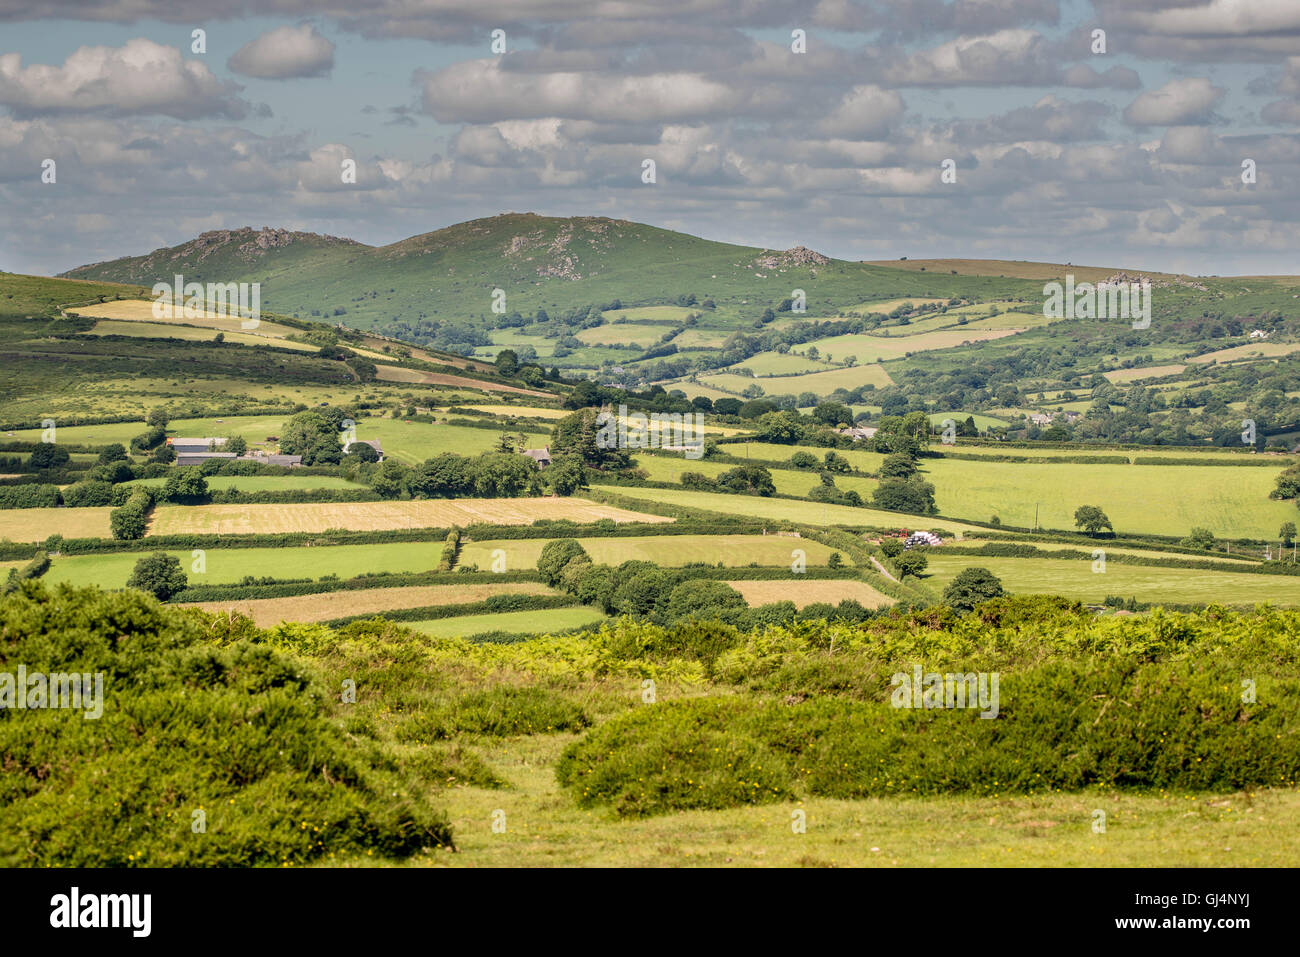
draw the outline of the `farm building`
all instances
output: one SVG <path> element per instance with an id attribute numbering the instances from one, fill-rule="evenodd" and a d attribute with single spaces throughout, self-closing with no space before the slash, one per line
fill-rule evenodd
<path id="1" fill-rule="evenodd" d="M 178 452 L 174 464 L 179 467 L 201 465 L 210 459 L 233 460 L 237 458 L 236 454 L 232 452 L 205 451 L 199 452 Z"/>
<path id="2" fill-rule="evenodd" d="M 221 446 L 225 444 L 227 439 L 223 437 L 204 437 L 200 438 L 174 437 L 166 440 L 167 444 L 172 446 L 178 457 L 184 454 L 194 454 L 207 453 L 219 450 Z"/>
<path id="3" fill-rule="evenodd" d="M 543 469 L 550 465 L 552 460 L 549 450 L 549 445 L 541 449 L 530 449 L 524 450 L 520 453 L 533 459 L 537 464 L 539 469 Z"/>
<path id="4" fill-rule="evenodd" d="M 850 428 L 834 430 L 839 434 L 847 436 L 855 441 L 864 441 L 872 439 L 879 429 L 873 427 L 852 427 Z"/>
<path id="5" fill-rule="evenodd" d="M 1053 421 L 1052 416 L 1042 413 L 1034 413 L 1029 416 L 1030 422 L 1034 425 L 1042 427 L 1050 425 Z"/>

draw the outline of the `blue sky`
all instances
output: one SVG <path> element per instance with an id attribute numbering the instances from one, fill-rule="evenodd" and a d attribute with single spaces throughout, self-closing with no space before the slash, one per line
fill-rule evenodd
<path id="1" fill-rule="evenodd" d="M 937 257 L 1039 259 L 1211 274 L 1293 272 L 1300 231 L 1300 4 L 1292 0 L 757 0 L 629 0 L 625 2 L 386 0 L 336 6 L 278 0 L 276 16 L 245 16 L 259 5 L 229 0 L 127 0 L 91 5 L 0 0 L 0 269 L 44 273 L 182 242 L 205 230 L 250 225 L 324 232 L 379 244 L 505 210 L 616 216 L 750 245 L 780 248 L 801 244 L 850 260 Z M 496 56 L 488 46 L 494 28 L 506 30 L 508 53 Z M 342 184 L 337 172 L 346 158 L 358 164 L 357 184 Z M 191 53 L 190 31 L 207 31 L 207 53 Z M 794 28 L 807 31 L 807 53 L 789 49 Z M 1088 49 L 1096 28 L 1107 31 L 1104 56 Z M 645 158 L 656 160 L 657 183 L 639 180 Z M 939 165 L 952 158 L 958 182 L 943 184 Z M 57 182 L 40 182 L 45 159 L 57 161 Z M 1256 182 L 1240 182 L 1244 159 L 1256 162 Z"/>

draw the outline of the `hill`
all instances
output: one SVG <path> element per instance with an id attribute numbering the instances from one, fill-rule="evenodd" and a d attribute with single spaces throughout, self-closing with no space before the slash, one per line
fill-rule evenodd
<path id="1" fill-rule="evenodd" d="M 721 243 L 648 225 L 601 217 L 554 218 L 528 213 L 509 213 L 456 225 L 377 247 L 334 237 L 275 229 L 240 229 L 211 232 L 183 244 L 137 256 L 79 267 L 62 275 L 71 278 L 152 284 L 180 273 L 197 281 L 261 281 L 263 307 L 294 316 L 340 316 L 357 328 L 409 333 L 423 319 L 497 325 L 492 290 L 504 290 L 506 311 L 526 314 L 608 304 L 658 304 L 683 296 L 714 300 L 720 306 L 755 306 L 755 315 L 801 288 L 809 290 L 809 309 L 850 305 L 868 298 L 989 294 L 1007 284 L 983 277 L 925 276 L 899 269 L 832 259 L 802 247 L 781 251 Z"/>

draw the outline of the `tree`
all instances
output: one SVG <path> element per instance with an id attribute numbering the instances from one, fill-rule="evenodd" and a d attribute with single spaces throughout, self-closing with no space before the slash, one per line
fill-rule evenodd
<path id="1" fill-rule="evenodd" d="M 819 464 L 815 455 L 806 451 L 801 450 L 794 453 L 791 458 L 791 463 L 795 468 L 804 469 L 817 468 Z"/>
<path id="2" fill-rule="evenodd" d="M 877 476 L 882 479 L 891 478 L 907 479 L 916 474 L 918 470 L 915 462 L 910 455 L 901 452 L 888 454 L 882 462 Z"/>
<path id="3" fill-rule="evenodd" d="M 560 582 L 562 573 L 567 565 L 575 559 L 583 559 L 590 561 L 589 555 L 576 539 L 567 538 L 550 540 L 542 549 L 536 565 L 538 572 L 546 583 L 553 587 Z"/>
<path id="4" fill-rule="evenodd" d="M 552 431 L 550 446 L 553 454 L 576 454 L 587 464 L 598 469 L 618 469 L 627 467 L 630 463 L 630 457 L 627 451 L 617 447 L 618 440 L 617 433 L 610 434 L 613 423 L 597 426 L 598 413 L 593 408 L 582 408 L 558 421 Z"/>
<path id="5" fill-rule="evenodd" d="M 1112 523 L 1103 511 L 1099 507 L 1088 505 L 1078 507 L 1074 514 L 1075 525 L 1090 535 L 1098 535 L 1103 528 L 1113 531 Z"/>
<path id="6" fill-rule="evenodd" d="M 66 449 L 60 447 L 53 443 L 46 443 L 42 442 L 32 451 L 28 465 L 34 469 L 48 469 L 57 468 L 65 465 L 70 461 L 70 456 Z"/>
<path id="7" fill-rule="evenodd" d="M 168 413 L 164 407 L 159 406 L 150 410 L 145 421 L 149 426 L 161 429 L 165 429 L 169 422 L 169 417 Z"/>
<path id="8" fill-rule="evenodd" d="M 827 561 L 827 567 L 831 569 L 837 569 L 843 566 L 843 559 L 839 552 L 832 552 Z"/>
<path id="9" fill-rule="evenodd" d="M 881 480 L 873 491 L 872 496 L 873 505 L 880 508 L 919 514 L 929 514 L 936 511 L 933 485 L 923 480 L 918 474 L 908 479 L 889 478 Z"/>
<path id="10" fill-rule="evenodd" d="M 851 423 L 853 419 L 852 410 L 844 404 L 836 402 L 825 402 L 816 406 L 812 413 L 812 417 L 817 421 L 825 425 L 832 426 Z"/>
<path id="11" fill-rule="evenodd" d="M 826 452 L 824 458 L 823 467 L 826 471 L 836 473 L 848 473 L 851 469 L 851 465 L 847 459 L 835 451 L 831 450 Z"/>
<path id="12" fill-rule="evenodd" d="M 481 455 L 471 463 L 475 494 L 481 497 L 514 497 L 535 491 L 539 486 L 538 464 L 530 457 L 512 453 L 489 452 Z"/>
<path id="13" fill-rule="evenodd" d="M 187 587 L 187 578 L 177 557 L 158 551 L 139 559 L 126 583 L 127 587 L 147 592 L 161 601 L 165 601 Z"/>
<path id="14" fill-rule="evenodd" d="M 199 467 L 185 467 L 176 469 L 169 474 L 164 484 L 162 497 L 169 501 L 187 503 L 191 504 L 202 500 L 208 496 L 208 485 Z"/>
<path id="15" fill-rule="evenodd" d="M 441 453 L 416 468 L 408 480 L 408 485 L 412 494 L 427 498 L 451 498 L 466 494 L 472 487 L 469 459 L 452 453 Z"/>
<path id="16" fill-rule="evenodd" d="M 343 456 L 339 438 L 339 422 L 332 421 L 335 417 L 322 411 L 312 410 L 299 413 L 290 418 L 281 433 L 280 448 L 285 454 L 302 455 L 303 465 L 338 464 Z"/>
<path id="17" fill-rule="evenodd" d="M 900 577 L 918 576 L 928 567 L 928 560 L 926 556 L 918 551 L 908 549 L 894 559 L 894 564 L 900 573 Z"/>
<path id="18" fill-rule="evenodd" d="M 176 460 L 176 454 L 174 448 L 170 445 L 166 444 L 162 444 L 154 448 L 150 456 L 150 461 L 163 464 L 169 464 Z"/>
<path id="19" fill-rule="evenodd" d="M 368 443 L 357 441 L 350 444 L 347 456 L 352 459 L 360 463 L 365 464 L 378 462 L 380 458 L 379 453 L 375 448 Z"/>
<path id="20" fill-rule="evenodd" d="M 1187 538 L 1183 539 L 1181 543 L 1184 547 L 1211 550 L 1215 544 L 1215 537 L 1211 531 L 1202 527 L 1194 527 L 1191 531 Z"/>
<path id="21" fill-rule="evenodd" d="M 233 453 L 239 457 L 247 453 L 247 443 L 243 436 L 239 435 L 235 435 L 228 438 L 221 451 Z"/>
<path id="22" fill-rule="evenodd" d="M 584 464 L 579 456 L 568 454 L 552 458 L 551 464 L 543 471 L 542 476 L 546 484 L 556 495 L 569 496 L 588 486 Z"/>
<path id="23" fill-rule="evenodd" d="M 738 492 L 768 496 L 776 492 L 770 471 L 761 466 L 749 465 L 732 468 L 720 474 L 717 479 L 718 485 Z"/>
<path id="24" fill-rule="evenodd" d="M 97 458 L 97 464 L 105 464 L 118 461 L 126 461 L 128 457 L 125 446 L 120 443 L 115 443 L 106 446 L 102 449 Z"/>
<path id="25" fill-rule="evenodd" d="M 690 617 L 716 617 L 716 612 L 727 609 L 740 609 L 748 606 L 741 594 L 725 582 L 711 579 L 693 579 L 677 584 L 669 594 L 664 610 L 665 623 L 673 624 Z"/>
<path id="26" fill-rule="evenodd" d="M 883 554 L 890 559 L 894 559 L 903 553 L 904 549 L 904 544 L 899 538 L 888 538 L 881 541 L 880 548 Z"/>
<path id="27" fill-rule="evenodd" d="M 519 360 L 518 355 L 514 350 L 508 349 L 503 349 L 496 355 L 495 364 L 498 373 L 505 377 L 513 377 L 517 372 L 519 368 Z"/>
<path id="28" fill-rule="evenodd" d="M 957 574 L 945 589 L 943 596 L 945 604 L 960 612 L 967 612 L 983 601 L 1001 597 L 1005 594 L 1001 581 L 987 569 L 982 567 L 968 567 Z"/>
<path id="29" fill-rule="evenodd" d="M 1281 527 L 1279 531 L 1279 537 L 1285 545 L 1291 545 L 1297 533 L 1296 525 L 1292 522 L 1286 522 Z"/>

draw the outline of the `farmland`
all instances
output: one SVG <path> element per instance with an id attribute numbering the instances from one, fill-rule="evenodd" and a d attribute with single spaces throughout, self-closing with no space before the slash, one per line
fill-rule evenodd
<path id="1" fill-rule="evenodd" d="M 625 561 L 649 561 L 669 568 L 695 563 L 735 566 L 755 564 L 763 566 L 790 566 L 793 549 L 804 551 L 808 565 L 825 565 L 834 550 L 821 543 L 771 535 L 673 535 L 666 536 L 606 537 L 577 539 L 594 561 L 616 566 Z M 547 539 L 489 540 L 467 543 L 462 548 L 459 561 L 462 567 L 491 568 L 498 553 L 503 553 L 505 566 L 508 570 L 534 568 Z"/>
<path id="2" fill-rule="evenodd" d="M 480 602 L 493 595 L 537 595 L 550 593 L 550 589 L 535 583 L 493 583 L 420 587 L 416 586 L 349 590 L 282 598 L 238 599 L 197 603 L 197 607 L 213 612 L 235 612 L 250 617 L 260 626 L 264 627 L 284 621 L 316 622 L 356 615 L 377 614 L 392 610 Z"/>
<path id="3" fill-rule="evenodd" d="M 251 534 L 316 533 L 338 528 L 366 531 L 418 528 L 440 528 L 484 522 L 505 525 L 527 525 L 539 519 L 593 522 L 607 518 L 619 522 L 667 522 L 671 519 L 600 505 L 581 499 L 506 499 L 466 499 L 445 501 L 377 502 L 314 504 L 161 506 L 155 510 L 150 527 L 151 535 L 202 534 L 238 535 Z"/>

